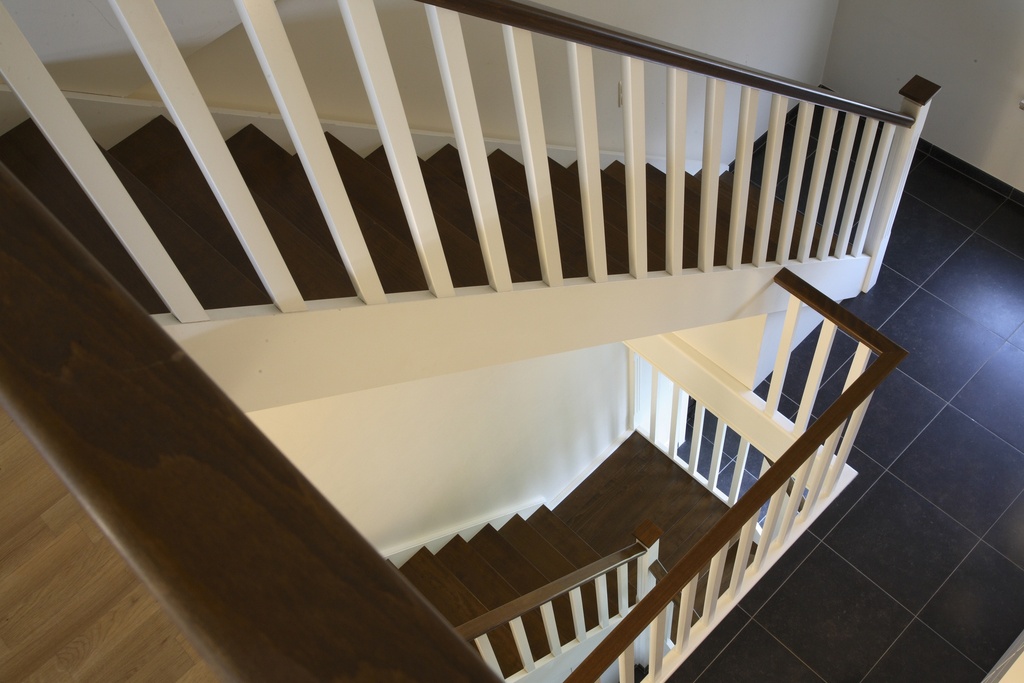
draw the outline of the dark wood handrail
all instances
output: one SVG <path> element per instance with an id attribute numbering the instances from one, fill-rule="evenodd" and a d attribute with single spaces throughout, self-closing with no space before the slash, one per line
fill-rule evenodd
<path id="1" fill-rule="evenodd" d="M 906 351 L 877 332 L 786 269 L 776 276 L 777 282 L 795 295 L 809 294 L 809 303 L 855 338 L 870 337 L 871 341 L 863 341 L 880 352 L 879 356 L 755 483 L 664 577 L 648 594 L 569 676 L 565 683 L 587 683 L 599 679 L 601 675 L 686 586 L 713 558 L 722 548 L 739 534 L 743 527 L 843 423 L 907 355 Z"/>
<path id="2" fill-rule="evenodd" d="M 400 577 L 332 506 L 4 167 L 0 169 L 0 402 L 205 657 L 225 680 L 281 682 L 360 680 L 500 681 L 438 614 Z"/>
<path id="3" fill-rule="evenodd" d="M 572 42 L 691 72 L 862 116 L 909 128 L 915 122 L 912 117 L 883 108 L 847 99 L 813 86 L 683 48 L 525 0 L 418 0 L 418 1 L 464 14 Z"/>
<path id="4" fill-rule="evenodd" d="M 602 558 L 542 587 L 521 596 L 497 608 L 475 618 L 456 628 L 458 634 L 468 641 L 472 640 L 565 594 L 643 555 L 649 549 L 644 544 L 637 542 L 630 546 Z"/>

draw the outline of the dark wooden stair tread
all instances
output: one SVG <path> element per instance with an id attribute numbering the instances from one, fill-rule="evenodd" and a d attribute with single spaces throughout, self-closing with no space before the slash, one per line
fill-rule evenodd
<path id="1" fill-rule="evenodd" d="M 162 116 L 158 116 L 109 150 L 112 155 L 151 190 L 173 211 L 259 289 L 263 289 L 261 281 L 190 151 L 173 123 Z"/>
<path id="2" fill-rule="evenodd" d="M 460 536 L 456 536 L 436 553 L 436 557 L 490 610 L 496 609 L 512 601 L 521 595 L 503 577 Z M 523 615 L 523 622 L 534 659 L 538 659 L 550 653 L 544 630 L 542 619 L 537 609 Z"/>
<path id="3" fill-rule="evenodd" d="M 149 313 L 165 313 L 168 309 L 56 153 L 32 121 L 27 120 L 0 138 L 0 159 L 50 211 Z"/>
<path id="4" fill-rule="evenodd" d="M 461 287 L 488 285 L 488 278 L 468 197 L 464 189 L 460 188 L 446 177 L 421 162 L 421 169 L 445 255 L 454 286 Z M 394 183 L 393 175 L 384 148 L 380 147 L 365 158 L 375 168 Z"/>
<path id="5" fill-rule="evenodd" d="M 169 208 L 145 185 L 107 152 L 107 159 L 158 238 L 204 308 L 213 309 L 264 304 L 270 300 L 263 290 L 256 287 L 216 250 Z"/>
<path id="6" fill-rule="evenodd" d="M 458 626 L 487 612 L 488 608 L 480 602 L 466 586 L 447 569 L 441 561 L 424 548 L 403 564 L 399 571 L 453 626 Z M 521 668 L 511 631 L 505 627 L 492 631 L 489 638 L 504 675 L 510 675 Z"/>

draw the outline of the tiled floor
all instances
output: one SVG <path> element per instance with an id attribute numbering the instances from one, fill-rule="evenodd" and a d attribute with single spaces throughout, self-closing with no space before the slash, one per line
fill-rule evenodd
<path id="1" fill-rule="evenodd" d="M 860 475 L 671 679 L 678 681 L 980 681 L 1024 629 L 1024 205 L 1020 192 L 985 186 L 960 173 L 954 160 L 925 144 L 917 156 L 893 231 L 885 266 L 875 290 L 844 304 L 910 350 L 911 355 L 876 393 L 850 463 Z"/>

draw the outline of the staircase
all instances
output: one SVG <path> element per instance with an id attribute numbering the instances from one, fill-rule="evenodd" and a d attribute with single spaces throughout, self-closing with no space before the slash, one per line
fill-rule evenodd
<path id="1" fill-rule="evenodd" d="M 552 509 L 542 506 L 525 519 L 517 514 L 498 528 L 488 525 L 467 540 L 457 535 L 434 554 L 424 547 L 398 568 L 405 578 L 423 594 L 454 627 L 459 627 L 567 576 L 635 544 L 653 530 L 658 544 L 653 553 L 672 566 L 729 508 L 637 432 L 632 434 L 597 470 Z M 522 615 L 522 626 L 529 652 L 519 650 L 513 630 L 507 622 L 488 633 L 488 639 L 504 677 L 533 672 L 555 647 L 565 654 L 620 620 L 619 605 L 633 606 L 638 598 L 637 563 L 628 563 L 623 574 L 607 570 L 602 583 L 595 586 L 594 575 L 580 585 L 571 585 L 550 602 L 556 629 L 548 633 L 538 603 Z M 606 591 L 606 601 L 599 605 L 597 591 Z M 620 600 L 619 580 L 628 575 Z M 569 589 L 578 589 L 579 596 L 570 596 Z"/>
<path id="2" fill-rule="evenodd" d="M 106 152 L 106 157 L 205 308 L 218 309 L 268 304 L 271 300 L 176 127 L 161 115 Z M 302 294 L 306 301 L 354 297 L 355 292 L 299 160 L 250 124 L 230 138 L 227 144 Z M 167 313 L 167 309 L 33 122 L 29 119 L 0 137 L 0 159 L 26 184 L 121 283 L 150 314 Z M 383 147 L 364 158 L 327 133 L 334 160 L 352 200 L 359 224 L 386 293 L 422 292 L 428 289 Z M 487 277 L 457 149 L 447 145 L 420 164 L 455 287 L 487 286 Z M 541 281 L 541 269 L 524 165 L 499 149 L 488 156 L 513 283 Z M 575 164 L 567 168 L 549 159 L 563 275 L 570 278 L 587 278 L 587 264 L 579 181 Z M 611 275 L 629 273 L 628 232 L 623 164 L 615 161 L 602 172 L 608 267 Z M 648 197 L 647 263 L 651 273 L 665 270 L 665 173 L 647 165 Z M 684 244 L 697 244 L 700 179 L 687 176 L 687 192 L 691 195 L 684 225 Z M 728 227 L 732 187 L 728 173 L 720 184 L 719 223 Z M 728 230 L 717 231 L 715 265 L 725 265 Z M 751 263 L 755 224 L 751 219 L 745 227 L 744 263 Z M 684 251 L 683 267 L 694 267 L 697 256 L 692 246 Z M 779 227 L 776 219 L 769 247 L 774 251 Z M 750 217 L 756 219 L 755 203 Z"/>

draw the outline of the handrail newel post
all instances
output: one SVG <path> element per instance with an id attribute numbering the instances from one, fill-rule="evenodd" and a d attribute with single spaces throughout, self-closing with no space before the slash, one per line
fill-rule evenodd
<path id="1" fill-rule="evenodd" d="M 915 76 L 900 90 L 903 100 L 900 111 L 915 120 L 911 127 L 897 129 L 893 148 L 886 161 L 878 198 L 867 229 L 865 249 L 871 260 L 862 288 L 865 293 L 872 288 L 877 280 L 885 254 L 895 217 L 932 100 L 941 87 L 920 76 Z"/>

